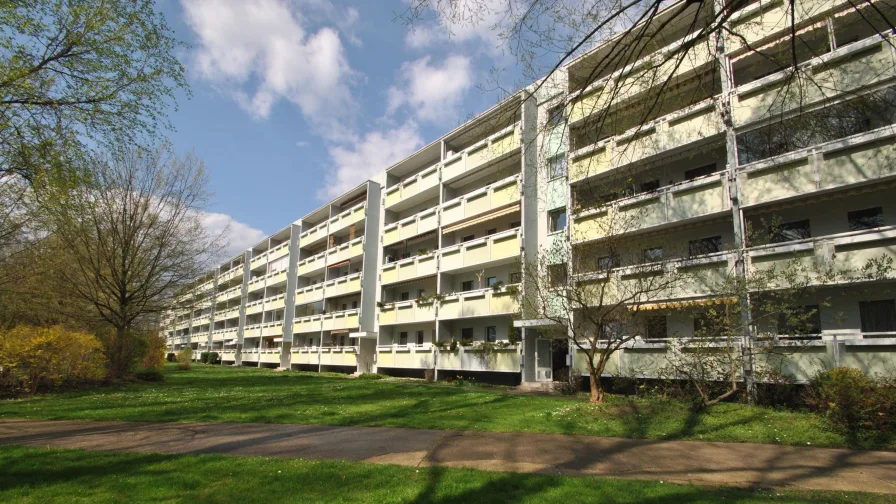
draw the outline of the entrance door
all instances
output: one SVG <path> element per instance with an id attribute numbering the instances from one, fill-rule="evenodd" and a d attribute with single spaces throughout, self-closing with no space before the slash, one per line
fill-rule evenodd
<path id="1" fill-rule="evenodd" d="M 552 361 L 551 340 L 547 339 L 536 339 L 536 381 L 552 381 Z"/>

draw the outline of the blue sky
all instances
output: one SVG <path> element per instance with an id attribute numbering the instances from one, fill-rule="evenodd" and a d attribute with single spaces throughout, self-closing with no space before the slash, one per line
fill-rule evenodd
<path id="1" fill-rule="evenodd" d="M 176 130 L 168 135 L 179 152 L 195 151 L 206 163 L 215 195 L 209 210 L 208 226 L 218 229 L 230 220 L 230 252 L 244 249 L 450 130 L 474 114 L 483 111 L 501 99 L 497 93 L 484 92 L 490 69 L 512 67 L 512 60 L 502 54 L 489 17 L 474 26 L 452 26 L 452 36 L 433 12 L 412 31 L 394 17 L 406 9 L 406 0 L 349 1 L 331 0 L 163 0 L 160 7 L 177 36 L 191 46 L 179 55 L 187 71 L 193 97 L 181 96 L 171 119 Z M 510 87 L 518 77 L 507 73 L 504 84 Z"/>

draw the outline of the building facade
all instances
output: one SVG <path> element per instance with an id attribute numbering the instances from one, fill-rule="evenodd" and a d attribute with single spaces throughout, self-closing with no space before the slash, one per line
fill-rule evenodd
<path id="1" fill-rule="evenodd" d="M 592 251 L 623 235 L 658 244 L 643 249 L 642 260 L 677 268 L 698 267 L 708 273 L 748 275 L 795 259 L 859 270 L 870 261 L 890 262 L 896 249 L 896 113 L 885 106 L 896 103 L 896 39 L 886 19 L 896 19 L 895 9 L 879 1 L 856 7 L 848 2 L 804 0 L 791 12 L 787 3 L 747 3 L 725 17 L 726 32 L 702 38 L 700 30 L 720 17 L 711 4 L 672 5 L 655 18 L 653 37 L 628 40 L 631 32 L 597 47 L 326 205 L 301 218 L 201 278 L 190 294 L 179 298 L 165 322 L 170 350 L 217 351 L 225 364 L 418 376 L 431 369 L 439 377 L 482 372 L 506 381 L 551 381 L 557 368 L 571 362 L 582 372 L 581 354 L 558 363 L 556 346 L 543 337 L 538 321 L 520 320 L 517 292 L 523 287 L 524 265 L 541 261 L 545 250 Z M 894 368 L 896 357 L 896 276 L 886 273 L 872 280 L 819 286 L 805 295 L 815 329 L 799 336 L 802 343 L 782 365 L 782 371 L 802 381 L 823 367 L 852 366 L 873 372 Z M 648 375 L 665 359 L 669 339 L 694 337 L 706 291 L 695 284 L 654 300 L 642 333 L 614 355 L 606 373 Z M 749 231 L 780 221 L 779 232 L 762 242 L 750 239 Z M 626 266 L 609 253 L 593 266 L 625 273 Z M 782 345 L 788 344 L 786 328 L 777 326 Z M 610 222 L 626 222 L 630 225 L 616 230 Z"/>

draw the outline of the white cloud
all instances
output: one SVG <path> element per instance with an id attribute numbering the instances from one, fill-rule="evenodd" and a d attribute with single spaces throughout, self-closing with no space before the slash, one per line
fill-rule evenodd
<path id="1" fill-rule="evenodd" d="M 417 150 L 423 146 L 423 140 L 418 131 L 417 126 L 412 120 L 399 127 L 382 131 L 375 131 L 366 134 L 350 147 L 334 146 L 328 150 L 334 165 L 319 196 L 325 200 L 335 198 Z"/>
<path id="2" fill-rule="evenodd" d="M 225 214 L 212 212 L 203 212 L 201 216 L 203 224 L 208 231 L 211 237 L 221 236 L 224 246 L 223 254 L 227 257 L 231 257 L 253 246 L 266 237 L 264 232 L 249 225 L 235 220 L 230 216 Z"/>
<path id="3" fill-rule="evenodd" d="M 459 55 L 451 55 L 440 64 L 429 65 L 431 57 L 427 56 L 411 62 L 404 63 L 400 69 L 400 85 L 391 87 L 388 92 L 387 103 L 387 114 L 391 114 L 403 106 L 409 107 L 419 121 L 442 122 L 456 118 L 461 100 L 464 94 L 472 84 L 472 66 L 469 58 Z"/>
<path id="4" fill-rule="evenodd" d="M 434 18 L 420 23 L 409 30 L 405 38 L 406 45 L 413 49 L 425 49 L 441 43 L 450 42 L 458 43 L 475 42 L 480 44 L 490 53 L 500 53 L 502 44 L 501 33 L 501 23 L 507 15 L 508 0 L 459 0 L 439 5 L 439 9 L 430 11 Z"/>
<path id="5" fill-rule="evenodd" d="M 344 123 L 351 120 L 357 106 L 350 93 L 350 82 L 357 76 L 348 63 L 339 33 L 333 28 L 322 26 L 313 31 L 306 30 L 307 20 L 288 0 L 234 0 L 211 2 L 200 0 L 181 0 L 187 22 L 198 38 L 192 57 L 194 69 L 200 77 L 230 96 L 254 118 L 261 119 L 268 117 L 274 104 L 283 98 L 298 106 L 309 124 L 325 137 L 337 136 L 344 128 Z M 347 13 L 349 26 L 357 20 L 357 11 Z"/>

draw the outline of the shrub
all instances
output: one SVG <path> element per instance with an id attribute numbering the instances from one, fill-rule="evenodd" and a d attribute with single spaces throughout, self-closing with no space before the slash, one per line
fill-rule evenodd
<path id="1" fill-rule="evenodd" d="M 554 391 L 561 395 L 573 396 L 577 395 L 578 391 L 577 382 L 573 383 L 570 383 L 569 368 L 565 367 L 558 370 L 555 375 L 556 381 L 552 383 Z"/>
<path id="2" fill-rule="evenodd" d="M 210 352 L 201 352 L 199 361 L 202 363 L 208 363 L 209 353 Z"/>
<path id="3" fill-rule="evenodd" d="M 835 427 L 853 436 L 881 435 L 892 435 L 896 429 L 896 416 L 893 412 L 896 407 L 896 379 L 884 377 L 869 377 L 859 370 L 852 368 L 835 368 L 817 374 L 810 382 L 806 402 L 812 410 L 822 415 Z"/>
<path id="4" fill-rule="evenodd" d="M 135 373 L 135 377 L 139 380 L 149 382 L 164 382 L 164 376 L 161 371 L 154 369 L 144 369 Z"/>
<path id="5" fill-rule="evenodd" d="M 165 352 L 166 348 L 166 341 L 164 336 L 157 332 L 151 332 L 146 335 L 146 346 L 141 365 L 143 369 L 150 370 L 161 370 L 165 361 L 166 356 Z"/>
<path id="6" fill-rule="evenodd" d="M 167 352 L 166 358 L 167 362 L 176 362 L 177 358 L 177 355 L 174 353 L 169 352 L 168 354 Z"/>
<path id="7" fill-rule="evenodd" d="M 20 393 L 34 393 L 40 390 L 49 389 L 101 380 L 107 375 L 107 360 L 100 341 L 93 335 L 83 332 L 66 330 L 62 325 L 45 328 L 30 326 L 19 326 L 7 331 L 0 332 L 0 394 L 12 395 Z"/>
<path id="8" fill-rule="evenodd" d="M 382 375 L 380 375 L 376 373 L 362 373 L 356 378 L 363 380 L 380 380 L 386 378 Z"/>
<path id="9" fill-rule="evenodd" d="M 220 357 L 218 353 L 216 352 L 209 352 L 207 358 L 207 363 L 212 364 L 216 364 L 220 362 Z"/>
<path id="10" fill-rule="evenodd" d="M 187 347 L 180 351 L 177 357 L 178 362 L 179 362 L 178 366 L 180 370 L 187 370 L 191 369 L 192 349 Z"/>

